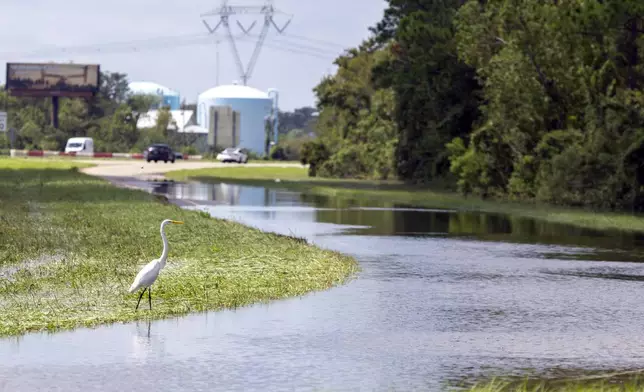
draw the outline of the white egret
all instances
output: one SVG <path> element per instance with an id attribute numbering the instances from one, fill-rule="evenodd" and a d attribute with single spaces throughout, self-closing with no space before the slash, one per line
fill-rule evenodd
<path id="1" fill-rule="evenodd" d="M 166 225 L 171 224 L 182 224 L 184 222 L 166 219 L 161 224 L 160 231 L 163 242 L 163 249 L 161 257 L 152 261 L 142 268 L 135 278 L 128 291 L 131 293 L 141 288 L 144 288 L 139 297 L 135 311 L 138 309 L 141 299 L 146 290 L 148 290 L 149 306 L 151 311 L 151 290 L 150 286 L 155 282 L 161 270 L 165 265 L 168 257 L 169 249 L 168 241 L 164 231 Z"/>

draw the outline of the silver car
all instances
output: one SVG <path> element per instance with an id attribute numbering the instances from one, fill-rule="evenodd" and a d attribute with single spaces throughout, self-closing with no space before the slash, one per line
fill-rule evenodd
<path id="1" fill-rule="evenodd" d="M 217 155 L 216 159 L 224 163 L 231 162 L 244 163 L 248 163 L 248 155 L 246 150 L 242 148 L 227 148 Z"/>

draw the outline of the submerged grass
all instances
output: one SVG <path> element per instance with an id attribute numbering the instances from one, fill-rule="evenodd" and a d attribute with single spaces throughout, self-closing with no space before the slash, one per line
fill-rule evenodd
<path id="1" fill-rule="evenodd" d="M 190 180 L 206 182 L 225 182 L 296 190 L 306 193 L 342 198 L 365 199 L 424 207 L 506 214 L 554 223 L 565 224 L 583 228 L 610 231 L 620 231 L 644 233 L 644 216 L 637 214 L 619 213 L 596 211 L 578 208 L 567 208 L 538 203 L 484 200 L 474 197 L 465 197 L 454 193 L 437 191 L 426 188 L 410 186 L 394 181 L 370 181 L 311 178 L 307 177 L 307 169 L 296 167 L 270 168 L 232 167 L 171 171 L 165 176 L 177 180 Z"/>
<path id="2" fill-rule="evenodd" d="M 232 222 L 214 219 L 202 212 L 185 210 L 173 205 L 159 203 L 154 196 L 142 191 L 117 188 L 103 180 L 79 173 L 77 168 L 88 166 L 77 162 L 0 159 L 0 311 L 4 315 L 0 321 L 0 336 L 16 335 L 31 331 L 54 330 L 147 318 L 154 319 L 200 311 L 239 307 L 257 302 L 296 296 L 342 283 L 359 268 L 354 260 L 340 254 L 310 246 L 300 239 L 266 233 Z M 165 228 L 170 244 L 169 261 L 152 288 L 152 312 L 148 311 L 147 301 L 142 301 L 138 312 L 134 311 L 138 294 L 126 292 L 141 266 L 160 255 L 162 246 L 159 230 L 160 221 L 167 218 L 182 220 L 186 225 Z"/>
<path id="3" fill-rule="evenodd" d="M 644 380 L 640 371 L 625 377 L 595 377 L 571 379 L 549 380 L 521 380 L 523 381 L 512 380 L 494 379 L 485 383 L 477 384 L 470 388 L 468 392 L 619 392 L 640 392 L 644 391 Z"/>

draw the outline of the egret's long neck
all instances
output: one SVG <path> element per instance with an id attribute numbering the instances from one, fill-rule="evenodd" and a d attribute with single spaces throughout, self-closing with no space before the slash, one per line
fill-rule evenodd
<path id="1" fill-rule="evenodd" d="M 160 230 L 161 235 L 163 242 L 163 251 L 160 260 L 161 266 L 165 265 L 166 260 L 168 256 L 169 250 L 169 246 L 167 238 L 164 231 L 165 226 L 162 226 Z"/>

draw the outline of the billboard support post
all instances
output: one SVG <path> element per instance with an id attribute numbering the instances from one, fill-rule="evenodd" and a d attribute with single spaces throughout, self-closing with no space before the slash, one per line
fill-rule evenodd
<path id="1" fill-rule="evenodd" d="M 14 145 L 13 140 L 13 129 L 10 128 L 8 118 L 8 99 L 9 99 L 8 95 L 5 95 L 3 104 L 4 108 L 4 113 L 6 113 L 6 118 L 5 129 L 7 132 L 6 136 L 7 134 L 9 137 L 10 149 L 13 149 Z"/>
<path id="2" fill-rule="evenodd" d="M 59 127 L 59 96 L 53 96 L 52 99 L 52 117 L 51 115 L 52 122 L 52 126 L 56 129 L 60 128 Z"/>

